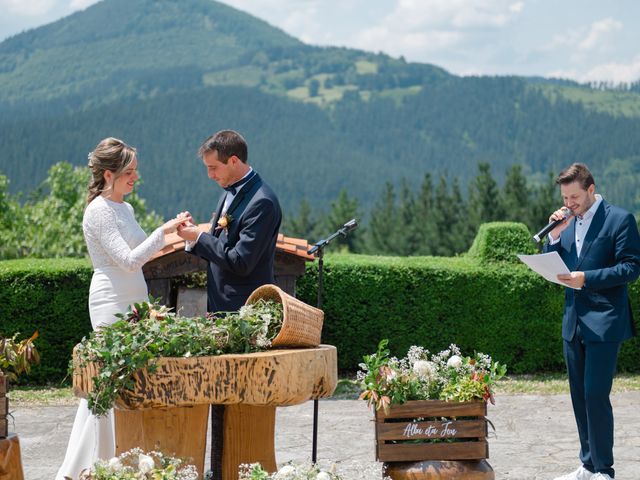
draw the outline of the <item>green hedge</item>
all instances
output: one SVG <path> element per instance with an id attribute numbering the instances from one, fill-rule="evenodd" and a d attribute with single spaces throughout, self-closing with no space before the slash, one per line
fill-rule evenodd
<path id="1" fill-rule="evenodd" d="M 384 257 L 338 254 L 325 256 L 325 277 L 323 342 L 337 346 L 340 369 L 356 369 L 363 355 L 374 352 L 380 339 L 389 337 L 391 350 L 398 356 L 404 355 L 411 344 L 420 344 L 436 352 L 455 342 L 466 353 L 481 351 L 508 365 L 510 373 L 563 371 L 561 328 L 564 288 L 544 280 L 518 261 L 515 252 L 533 252 L 528 231 L 513 223 L 484 225 L 468 255 L 454 258 L 432 257 Z M 29 336 L 36 328 L 40 333 L 37 345 L 42 354 L 42 364 L 33 371 L 30 381 L 37 383 L 59 381 L 64 377 L 73 346 L 91 331 L 87 304 L 91 270 L 90 263 L 82 260 L 19 260 L 0 262 L 0 334 L 10 335 L 17 331 Z M 298 281 L 298 296 L 312 306 L 316 303 L 318 262 L 308 264 L 305 276 Z M 640 371 L 640 342 L 635 339 L 623 344 L 619 364 L 621 370 Z M 633 310 L 639 312 L 640 286 L 637 281 L 630 287 Z"/>
<path id="2" fill-rule="evenodd" d="M 59 382 L 65 377 L 72 350 L 75 344 L 91 331 L 88 309 L 88 294 L 92 271 L 91 264 L 87 260 L 69 259 L 30 259 L 0 262 L 0 335 L 8 336 L 18 332 L 22 334 L 20 339 L 36 330 L 40 333 L 36 345 L 41 355 L 41 363 L 33 369 L 28 379 L 22 379 L 41 384 Z"/>
<path id="3" fill-rule="evenodd" d="M 399 258 L 353 255 L 328 255 L 325 260 L 323 307 L 326 316 L 323 331 L 323 342 L 337 346 L 340 369 L 355 369 L 364 355 L 374 352 L 379 339 L 388 338 L 391 351 L 403 357 L 410 345 L 417 344 L 425 346 L 434 353 L 456 342 L 465 353 L 481 351 L 508 365 L 510 373 L 519 373 L 564 370 L 561 331 L 564 287 L 546 281 L 519 262 L 515 254 L 536 252 L 525 225 L 509 223 L 494 223 L 481 226 L 473 247 L 467 256 L 454 258 L 430 257 L 407 257 Z M 315 306 L 317 297 L 317 264 L 309 264 L 305 275 L 298 283 L 298 297 Z M 640 341 L 636 338 L 623 344 L 619 361 L 619 370 L 640 371 Z M 639 312 L 640 284 L 636 281 L 630 288 L 633 311 Z"/>

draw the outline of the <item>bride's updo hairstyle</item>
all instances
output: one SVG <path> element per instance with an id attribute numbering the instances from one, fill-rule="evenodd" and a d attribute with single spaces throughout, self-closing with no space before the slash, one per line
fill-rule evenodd
<path id="1" fill-rule="evenodd" d="M 102 140 L 88 156 L 88 165 L 91 170 L 92 177 L 89 183 L 87 200 L 87 204 L 89 203 L 105 191 L 105 181 L 104 174 L 107 170 L 115 173 L 115 178 L 118 178 L 122 173 L 132 162 L 136 155 L 136 149 L 116 138 L 110 137 Z"/>

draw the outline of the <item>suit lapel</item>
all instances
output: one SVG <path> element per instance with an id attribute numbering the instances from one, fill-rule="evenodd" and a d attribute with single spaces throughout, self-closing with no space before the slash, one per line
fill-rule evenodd
<path id="1" fill-rule="evenodd" d="M 598 235 L 603 226 L 606 215 L 605 214 L 605 201 L 603 200 L 596 211 L 586 234 L 579 259 L 576 266 L 576 270 L 578 269 L 583 260 L 586 256 L 594 240 Z"/>
<path id="2" fill-rule="evenodd" d="M 215 228 L 219 219 L 221 215 L 222 209 L 224 204 L 224 200 L 226 196 L 226 191 L 220 198 L 215 212 L 211 220 L 211 228 L 210 233 L 215 235 L 220 233 L 219 232 L 215 230 Z"/>
<path id="3" fill-rule="evenodd" d="M 260 179 L 258 174 L 256 173 L 244 186 L 237 194 L 229 206 L 226 213 L 234 218 L 234 212 L 237 208 L 242 202 L 245 197 L 250 194 L 253 195 L 254 191 L 254 186 L 258 183 Z"/>
<path id="4" fill-rule="evenodd" d="M 256 188 L 253 187 L 259 186 L 260 177 L 256 172 L 253 176 L 236 195 L 225 213 L 233 218 L 232 222 L 236 219 L 234 213 L 238 206 L 242 204 L 243 200 L 247 195 L 255 193 Z M 210 233 L 217 237 L 221 235 L 223 229 L 216 229 L 217 223 L 221 216 L 225 198 L 226 198 L 226 192 L 220 198 L 216 213 L 212 219 L 211 229 Z"/>
<path id="5" fill-rule="evenodd" d="M 561 245 L 568 245 L 567 249 L 569 254 L 568 258 L 564 259 L 566 264 L 570 271 L 573 271 L 575 266 L 577 262 L 577 250 L 575 242 L 575 228 L 576 220 L 577 219 L 573 218 L 568 228 L 565 229 L 561 234 Z"/>

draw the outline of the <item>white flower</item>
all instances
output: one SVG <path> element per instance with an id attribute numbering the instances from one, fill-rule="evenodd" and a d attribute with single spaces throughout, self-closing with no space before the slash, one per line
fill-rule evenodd
<path id="1" fill-rule="evenodd" d="M 290 465 L 286 465 L 280 468 L 280 469 L 276 474 L 274 478 L 278 480 L 280 480 L 293 479 L 296 473 L 296 468 Z"/>
<path id="2" fill-rule="evenodd" d="M 115 471 L 119 471 L 121 470 L 123 466 L 119 458 L 117 457 L 112 457 L 108 462 L 109 467 Z"/>
<path id="3" fill-rule="evenodd" d="M 138 469 L 144 474 L 148 473 L 155 468 L 155 463 L 152 457 L 144 454 L 140 454 L 138 461 Z"/>
<path id="4" fill-rule="evenodd" d="M 462 359 L 461 357 L 457 355 L 453 355 L 448 359 L 447 364 L 448 367 L 459 368 L 462 364 Z"/>
<path id="5" fill-rule="evenodd" d="M 413 370 L 421 379 L 425 380 L 429 380 L 433 378 L 436 373 L 436 369 L 435 365 L 431 362 L 424 360 L 417 360 L 413 366 Z"/>
<path id="6" fill-rule="evenodd" d="M 331 480 L 331 476 L 327 473 L 323 471 L 320 471 L 317 476 L 316 479 L 317 480 Z"/>

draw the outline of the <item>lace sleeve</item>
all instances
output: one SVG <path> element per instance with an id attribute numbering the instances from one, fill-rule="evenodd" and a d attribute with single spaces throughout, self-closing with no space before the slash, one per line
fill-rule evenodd
<path id="1" fill-rule="evenodd" d="M 95 232 L 95 237 L 102 249 L 118 267 L 128 271 L 134 271 L 141 268 L 154 254 L 164 246 L 164 234 L 161 228 L 156 229 L 151 235 L 142 241 L 134 248 L 130 247 L 118 227 L 116 214 L 111 208 L 101 208 L 93 211 L 87 222 L 87 227 Z M 131 229 L 132 236 L 139 232 L 141 239 L 146 236 L 132 215 L 122 219 L 125 229 Z"/>

